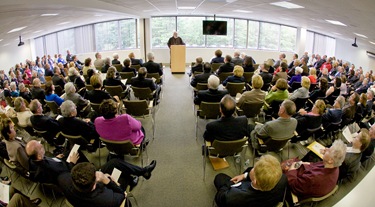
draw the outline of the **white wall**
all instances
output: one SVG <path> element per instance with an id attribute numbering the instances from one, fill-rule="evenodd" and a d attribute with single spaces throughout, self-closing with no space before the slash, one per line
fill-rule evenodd
<path id="1" fill-rule="evenodd" d="M 1 65 L 0 69 L 4 70 L 7 74 L 11 67 L 14 67 L 16 63 L 25 62 L 26 59 L 30 59 L 32 58 L 30 42 L 29 40 L 23 42 L 26 43 L 22 46 L 18 47 L 17 44 L 19 43 L 15 42 L 6 46 L 1 46 L 0 51 L 0 61 Z"/>
<path id="2" fill-rule="evenodd" d="M 364 71 L 373 70 L 375 69 L 375 58 L 374 58 L 367 56 L 366 52 L 368 49 L 363 45 L 358 45 L 358 48 L 351 46 L 353 42 L 353 41 L 344 40 L 338 39 L 336 39 L 336 58 L 345 60 L 355 64 L 356 68 L 362 67 Z M 370 50 L 371 52 L 375 52 L 375 51 Z"/>

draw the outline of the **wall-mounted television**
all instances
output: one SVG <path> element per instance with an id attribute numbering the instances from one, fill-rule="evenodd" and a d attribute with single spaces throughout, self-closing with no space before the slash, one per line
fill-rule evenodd
<path id="1" fill-rule="evenodd" d="M 227 21 L 223 21 L 207 20 L 203 20 L 203 35 L 227 35 Z"/>

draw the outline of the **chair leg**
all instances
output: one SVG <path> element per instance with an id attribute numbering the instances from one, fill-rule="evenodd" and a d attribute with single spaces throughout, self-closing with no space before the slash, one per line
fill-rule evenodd
<path id="1" fill-rule="evenodd" d="M 196 141 L 198 138 L 198 117 L 196 117 L 196 124 L 195 129 L 196 137 Z"/>
<path id="2" fill-rule="evenodd" d="M 205 181 L 205 175 L 206 165 L 207 151 L 205 143 L 203 146 L 203 152 L 204 150 L 203 155 L 203 160 L 202 158 L 203 162 L 203 181 Z"/>

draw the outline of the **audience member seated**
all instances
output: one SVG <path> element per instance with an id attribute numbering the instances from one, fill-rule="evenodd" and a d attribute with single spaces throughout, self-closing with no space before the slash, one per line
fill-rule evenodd
<path id="1" fill-rule="evenodd" d="M 114 53 L 113 56 L 112 65 L 115 65 L 120 64 L 122 63 L 118 60 L 119 58 L 119 57 L 118 53 Z"/>
<path id="2" fill-rule="evenodd" d="M 73 55 L 72 58 L 73 58 L 73 62 L 76 68 L 81 72 L 82 72 L 82 69 L 83 65 L 81 61 L 79 61 L 76 55 Z"/>
<path id="3" fill-rule="evenodd" d="M 343 112 L 342 109 L 344 107 L 345 103 L 345 98 L 342 96 L 338 96 L 335 101 L 333 105 L 333 108 L 329 108 L 326 113 L 322 115 L 322 122 L 324 129 L 329 129 L 330 125 L 333 123 L 339 123 L 341 120 Z"/>
<path id="4" fill-rule="evenodd" d="M 307 128 L 311 129 L 315 129 L 319 127 L 322 123 L 322 116 L 324 113 L 326 106 L 324 102 L 325 101 L 318 99 L 315 103 L 311 111 L 309 112 L 305 111 L 305 109 L 300 109 L 298 113 L 295 117 L 296 118 L 298 122 L 296 130 L 300 137 L 299 139 L 301 140 L 305 140 L 307 139 L 309 134 L 307 130 Z M 296 141 L 297 138 L 292 139 Z M 308 144 L 307 141 L 306 143 L 302 143 L 304 144 Z"/>
<path id="5" fill-rule="evenodd" d="M 84 64 L 84 66 L 82 70 L 82 75 L 85 76 L 87 75 L 87 71 L 91 68 L 92 68 L 92 62 L 91 58 L 86 58 Z"/>
<path id="6" fill-rule="evenodd" d="M 14 127 L 14 123 L 8 118 L 6 118 L 1 120 L 2 123 L 1 128 L 1 134 L 6 144 L 6 149 L 8 154 L 9 160 L 15 164 L 18 168 L 19 169 L 23 170 L 27 170 L 29 169 L 27 161 L 28 160 L 27 156 L 25 156 L 24 150 L 25 144 L 21 138 L 21 140 L 16 137 L 16 131 Z"/>
<path id="7" fill-rule="evenodd" d="M 240 53 L 237 49 L 234 53 L 233 57 L 231 61 L 231 63 L 234 63 L 232 64 L 237 65 L 242 66 L 244 61 L 240 56 Z"/>
<path id="8" fill-rule="evenodd" d="M 61 113 L 63 117 L 59 118 L 58 121 L 59 122 L 61 127 L 61 131 L 66 134 L 76 136 L 80 135 L 90 143 L 91 138 L 92 140 L 93 138 L 95 142 L 92 144 L 94 148 L 98 147 L 99 137 L 95 129 L 95 125 L 88 119 L 83 119 L 83 120 L 76 117 L 77 113 L 76 106 L 72 101 L 68 100 L 61 105 Z"/>
<path id="9" fill-rule="evenodd" d="M 207 102 L 220 102 L 220 101 L 228 92 L 225 90 L 219 90 L 218 88 L 220 84 L 220 81 L 218 77 L 214 75 L 210 75 L 210 76 L 208 79 L 208 88 L 209 89 L 205 90 L 198 91 L 197 95 L 194 99 L 194 104 L 199 105 L 202 101 Z"/>
<path id="10" fill-rule="evenodd" d="M 193 77 L 192 78 L 190 85 L 194 87 L 196 87 L 198 83 L 207 83 L 209 76 L 210 78 L 211 72 L 211 64 L 209 64 L 208 62 L 203 65 L 204 72 L 201 74 L 199 74 Z"/>
<path id="11" fill-rule="evenodd" d="M 273 66 L 274 68 L 278 68 L 281 64 L 281 63 L 286 57 L 285 53 L 281 53 L 280 55 L 279 53 L 279 59 L 275 62 Z"/>
<path id="12" fill-rule="evenodd" d="M 45 97 L 45 93 L 44 89 L 41 88 L 41 82 L 39 78 L 35 78 L 33 81 L 33 88 L 31 90 L 32 99 L 38 99 L 42 104 L 46 103 L 44 101 Z"/>
<path id="13" fill-rule="evenodd" d="M 85 80 L 85 84 L 88 85 L 92 85 L 90 83 L 90 79 L 95 73 L 96 75 L 96 70 L 94 69 L 90 69 L 92 68 L 88 69 L 87 74 L 87 78 Z"/>
<path id="14" fill-rule="evenodd" d="M 326 96 L 326 92 L 328 88 L 328 82 L 326 78 L 321 78 L 319 81 L 318 87 L 316 87 L 316 89 L 310 93 L 310 97 L 309 99 L 313 102 L 315 102 L 318 98 L 322 98 Z"/>
<path id="15" fill-rule="evenodd" d="M 293 162 L 286 173 L 288 180 L 288 184 L 291 190 L 298 198 L 300 200 L 306 199 L 312 197 L 321 197 L 326 195 L 334 189 L 337 183 L 339 175 L 339 167 L 345 159 L 346 147 L 344 143 L 340 140 L 336 140 L 331 147 L 324 150 L 323 161 L 314 163 L 304 162 L 299 161 L 297 162 Z"/>
<path id="16" fill-rule="evenodd" d="M 121 86 L 123 90 L 126 90 L 126 86 L 120 81 L 122 80 L 116 79 L 116 68 L 112 66 L 108 69 L 106 76 L 106 79 L 103 81 L 103 85 L 106 86 Z"/>
<path id="17" fill-rule="evenodd" d="M 126 58 L 123 62 L 124 66 L 125 67 L 123 67 L 121 72 L 133 72 L 134 74 L 135 77 L 136 75 L 136 71 L 137 73 L 136 69 L 131 67 L 132 66 L 131 61 L 130 59 Z"/>
<path id="18" fill-rule="evenodd" d="M 332 81 L 331 80 L 330 76 L 329 78 L 328 70 L 329 69 L 325 68 L 319 73 L 319 79 L 323 78 L 327 79 L 328 82 Z"/>
<path id="19" fill-rule="evenodd" d="M 342 123 L 341 125 L 344 126 L 352 122 L 355 116 L 357 107 L 357 104 L 359 100 L 359 96 L 357 93 L 353 93 L 349 98 L 349 99 L 347 103 L 343 108 Z"/>
<path id="20" fill-rule="evenodd" d="M 371 157 L 374 151 L 375 145 L 375 125 L 372 125 L 369 130 L 370 141 L 369 145 L 362 153 L 361 162 L 363 162 L 370 158 L 370 155 Z"/>
<path id="21" fill-rule="evenodd" d="M 215 51 L 215 57 L 211 59 L 211 60 L 210 64 L 215 63 L 224 63 L 224 58 L 222 56 L 222 51 L 219 49 Z"/>
<path id="22" fill-rule="evenodd" d="M 77 111 L 81 112 L 88 104 L 88 101 L 82 97 L 82 96 L 77 93 L 76 94 L 76 89 L 72 82 L 68 82 L 70 83 L 65 84 L 64 89 L 65 91 L 64 100 L 71 100 L 77 107 Z"/>
<path id="23" fill-rule="evenodd" d="M 328 100 L 331 96 L 336 97 L 340 95 L 341 78 L 340 77 L 336 77 L 334 80 L 334 85 L 329 88 L 326 93 L 326 96 Z"/>
<path id="24" fill-rule="evenodd" d="M 231 62 L 232 57 L 230 55 L 226 55 L 224 60 L 224 64 L 220 66 L 217 72 L 217 75 L 219 75 L 224 72 L 233 72 L 234 68 L 234 64 L 232 63 Z"/>
<path id="25" fill-rule="evenodd" d="M 236 107 L 236 103 L 234 99 L 229 95 L 225 95 L 220 102 L 220 106 L 221 118 L 215 121 L 210 122 L 206 125 L 206 129 L 203 136 L 206 141 L 212 142 L 215 140 L 227 141 L 231 141 L 241 139 L 245 137 L 249 137 L 250 133 L 252 129 L 248 124 L 246 116 L 233 117 Z"/>
<path id="26" fill-rule="evenodd" d="M 55 88 L 52 82 L 53 81 L 50 81 L 46 83 L 45 88 L 45 100 L 50 101 L 54 101 L 59 107 L 64 101 L 64 99 L 55 94 L 54 91 Z"/>
<path id="27" fill-rule="evenodd" d="M 310 69 L 308 78 L 310 79 L 310 83 L 312 84 L 316 84 L 317 82 L 316 69 L 312 67 Z"/>
<path id="28" fill-rule="evenodd" d="M 69 67 L 69 71 L 68 78 L 69 82 L 73 82 L 73 83 L 77 88 L 77 90 L 79 90 L 84 87 L 85 87 L 85 83 L 84 82 L 80 76 L 78 71 L 73 67 L 71 67 L 70 69 Z"/>
<path id="29" fill-rule="evenodd" d="M 253 72 L 255 71 L 253 58 L 250 56 L 245 56 L 242 67 L 244 68 L 244 72 Z"/>
<path id="30" fill-rule="evenodd" d="M 26 127 L 31 127 L 30 116 L 31 118 L 32 114 L 28 108 L 26 106 L 24 99 L 21 97 L 17 97 L 14 102 L 14 108 L 17 113 L 18 125 L 25 128 Z"/>
<path id="31" fill-rule="evenodd" d="M 301 80 L 301 87 L 293 91 L 293 93 L 289 95 L 289 99 L 293 101 L 294 101 L 298 98 L 307 98 L 309 97 L 310 79 L 308 77 L 304 76 L 303 76 Z"/>
<path id="32" fill-rule="evenodd" d="M 145 143 L 145 133 L 143 128 L 141 122 L 137 120 L 131 116 L 127 114 L 118 114 L 118 104 L 112 100 L 109 99 L 102 102 L 100 106 L 100 111 L 102 116 L 95 119 L 95 127 L 98 134 L 104 139 L 112 141 L 124 141 L 128 140 L 136 146 L 138 146 L 142 143 Z"/>
<path id="33" fill-rule="evenodd" d="M 273 78 L 271 83 L 274 85 L 278 79 L 282 78 L 283 79 L 287 80 L 288 78 L 288 74 L 286 73 L 287 69 L 287 64 L 284 62 L 282 62 L 279 68 L 281 68 L 281 71 L 276 73 L 277 74 L 274 74 Z"/>
<path id="34" fill-rule="evenodd" d="M 261 70 L 259 74 L 262 78 L 264 83 L 264 85 L 269 85 L 272 81 L 273 77 L 272 73 L 269 72 L 270 67 L 271 66 L 265 63 L 260 65 L 261 66 Z"/>
<path id="35" fill-rule="evenodd" d="M 143 65 L 143 63 L 142 59 L 136 59 L 134 54 L 132 51 L 128 56 L 131 61 L 131 65 L 141 65 L 139 66 Z"/>
<path id="36" fill-rule="evenodd" d="M 259 143 L 257 139 L 261 139 L 266 144 L 269 139 L 282 140 L 289 139 L 293 137 L 295 131 L 297 126 L 297 120 L 291 116 L 296 113 L 296 107 L 293 101 L 288 100 L 284 100 L 280 107 L 278 114 L 279 117 L 275 120 L 269 121 L 264 124 L 260 124 L 256 125 L 254 129 L 251 133 L 251 141 L 249 138 L 249 141 L 257 145 Z"/>
<path id="37" fill-rule="evenodd" d="M 30 100 L 31 102 L 32 96 L 28 88 L 25 87 L 24 83 L 20 83 L 19 86 L 20 97 L 21 97 L 27 101 L 29 104 Z"/>
<path id="38" fill-rule="evenodd" d="M 374 91 L 372 90 L 367 90 L 366 96 L 367 94 L 367 99 L 366 110 L 365 117 L 367 116 L 371 116 L 372 114 L 372 109 L 374 105 L 373 101 L 374 97 Z"/>
<path id="39" fill-rule="evenodd" d="M 278 202 L 283 202 L 286 187 L 288 185 L 286 176 L 282 173 L 279 161 L 274 157 L 270 155 L 264 155 L 255 164 L 253 168 L 249 168 L 242 174 L 232 178 L 225 174 L 221 173 L 215 176 L 214 184 L 217 190 L 215 197 L 216 204 L 221 207 L 228 206 L 244 207 L 247 206 L 257 206 L 270 207 L 277 206 Z M 237 187 L 233 187 L 232 184 L 241 184 Z"/>
<path id="40" fill-rule="evenodd" d="M 308 76 L 309 74 L 309 67 L 307 65 L 308 60 L 307 59 L 309 58 L 303 57 L 305 58 L 301 58 L 300 64 L 296 66 L 300 66 L 303 70 L 302 75 L 304 76 Z"/>
<path id="41" fill-rule="evenodd" d="M 10 84 L 10 91 L 11 97 L 19 97 L 19 91 L 17 90 L 17 86 L 16 82 L 13 82 L 13 80 Z"/>
<path id="42" fill-rule="evenodd" d="M 54 70 L 54 74 L 52 78 L 53 84 L 54 85 L 56 85 L 60 86 L 63 90 L 65 84 L 65 80 L 63 76 L 61 75 L 61 71 L 59 67 L 55 67 Z"/>
<path id="43" fill-rule="evenodd" d="M 196 61 L 192 67 L 191 68 L 191 72 L 190 70 L 189 76 L 194 76 L 194 72 L 203 72 L 203 61 L 202 57 L 198 57 L 197 56 Z"/>
<path id="44" fill-rule="evenodd" d="M 273 101 L 277 100 L 281 101 L 287 99 L 289 94 L 288 93 L 287 89 L 288 87 L 287 81 L 284 79 L 278 79 L 276 83 L 277 84 L 273 86 L 267 95 L 265 99 L 265 101 L 269 106 Z M 265 106 L 266 110 L 268 108 L 266 104 Z"/>
<path id="45" fill-rule="evenodd" d="M 261 76 L 259 75 L 253 75 L 252 78 L 252 90 L 250 91 L 245 91 L 241 96 L 237 103 L 237 105 L 240 109 L 242 107 L 244 103 L 260 103 L 264 102 L 266 94 L 267 93 L 261 90 L 261 89 L 263 85 L 263 80 Z"/>
<path id="46" fill-rule="evenodd" d="M 95 58 L 96 58 L 94 62 L 94 66 L 97 67 L 103 67 L 104 65 L 104 59 L 103 61 L 101 53 L 97 52 L 96 54 L 95 52 Z"/>
<path id="47" fill-rule="evenodd" d="M 144 88 L 150 88 L 150 89 L 153 93 L 155 90 L 154 97 L 156 102 L 159 102 L 159 98 L 161 90 L 161 87 L 156 84 L 155 83 L 152 79 L 148 78 L 146 78 L 148 70 L 144 67 L 141 67 L 138 71 L 138 76 L 131 79 L 131 84 L 133 87 Z"/>
<path id="48" fill-rule="evenodd" d="M 154 62 L 154 55 L 153 53 L 149 53 L 147 54 L 148 62 L 144 63 L 143 66 L 144 67 L 147 69 L 148 73 L 159 73 L 160 76 L 164 75 L 163 74 L 163 69 L 162 69 L 160 64 Z"/>
<path id="49" fill-rule="evenodd" d="M 339 78 L 341 78 L 341 83 L 342 83 L 340 87 L 340 95 L 347 95 L 348 93 L 347 79 L 345 75 L 343 75 Z"/>
<path id="50" fill-rule="evenodd" d="M 293 82 L 301 82 L 301 77 L 302 79 L 301 73 L 302 75 L 303 69 L 300 67 L 296 67 L 295 72 L 295 76 L 292 77 L 288 83 L 289 86 L 292 86 Z"/>
<path id="51" fill-rule="evenodd" d="M 222 85 L 225 86 L 226 86 L 228 82 L 235 83 L 241 83 L 246 82 L 245 78 L 243 76 L 244 71 L 242 67 L 242 66 L 237 65 L 235 66 L 234 67 L 233 72 L 233 76 L 229 76 L 223 81 Z"/>
<path id="52" fill-rule="evenodd" d="M 54 73 L 53 70 L 52 66 L 54 66 L 47 63 L 44 68 L 45 70 L 44 76 L 48 76 L 52 77 Z"/>
<path id="53" fill-rule="evenodd" d="M 25 72 L 22 76 L 23 81 L 19 83 L 27 84 L 25 85 L 30 85 L 31 83 L 29 78 L 28 78 L 26 73 Z"/>
<path id="54" fill-rule="evenodd" d="M 359 93 L 357 94 L 366 93 L 367 89 L 370 87 L 369 82 L 369 81 L 366 77 L 362 82 L 362 84 L 358 87 L 355 89 L 355 92 Z M 12 87 L 12 82 L 11 85 L 11 89 L 13 92 Z M 12 96 L 14 97 L 13 94 Z"/>
<path id="55" fill-rule="evenodd" d="M 111 59 L 108 57 L 107 57 L 104 62 L 104 65 L 101 72 L 103 73 L 107 73 L 107 72 L 109 68 L 109 67 L 113 66 L 111 64 Z"/>
<path id="56" fill-rule="evenodd" d="M 113 99 L 112 98 L 108 92 L 104 90 L 102 90 L 102 80 L 100 74 L 94 74 L 90 79 L 90 84 L 93 86 L 94 90 L 88 91 L 86 93 L 84 98 L 88 100 L 92 103 L 100 104 L 103 100 L 109 99 Z M 114 96 L 116 97 L 112 97 L 118 102 L 120 102 L 120 101 L 118 96 Z"/>

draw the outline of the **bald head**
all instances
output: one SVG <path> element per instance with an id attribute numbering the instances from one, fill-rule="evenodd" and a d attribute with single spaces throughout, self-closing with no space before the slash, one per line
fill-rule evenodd
<path id="1" fill-rule="evenodd" d="M 226 95 L 221 99 L 220 106 L 220 110 L 223 116 L 227 117 L 231 117 L 235 111 L 236 102 L 235 101 L 230 95 Z"/>
<path id="2" fill-rule="evenodd" d="M 44 156 L 45 152 L 42 144 L 35 140 L 32 140 L 28 142 L 26 146 L 26 152 L 29 157 L 33 160 L 42 160 Z"/>

